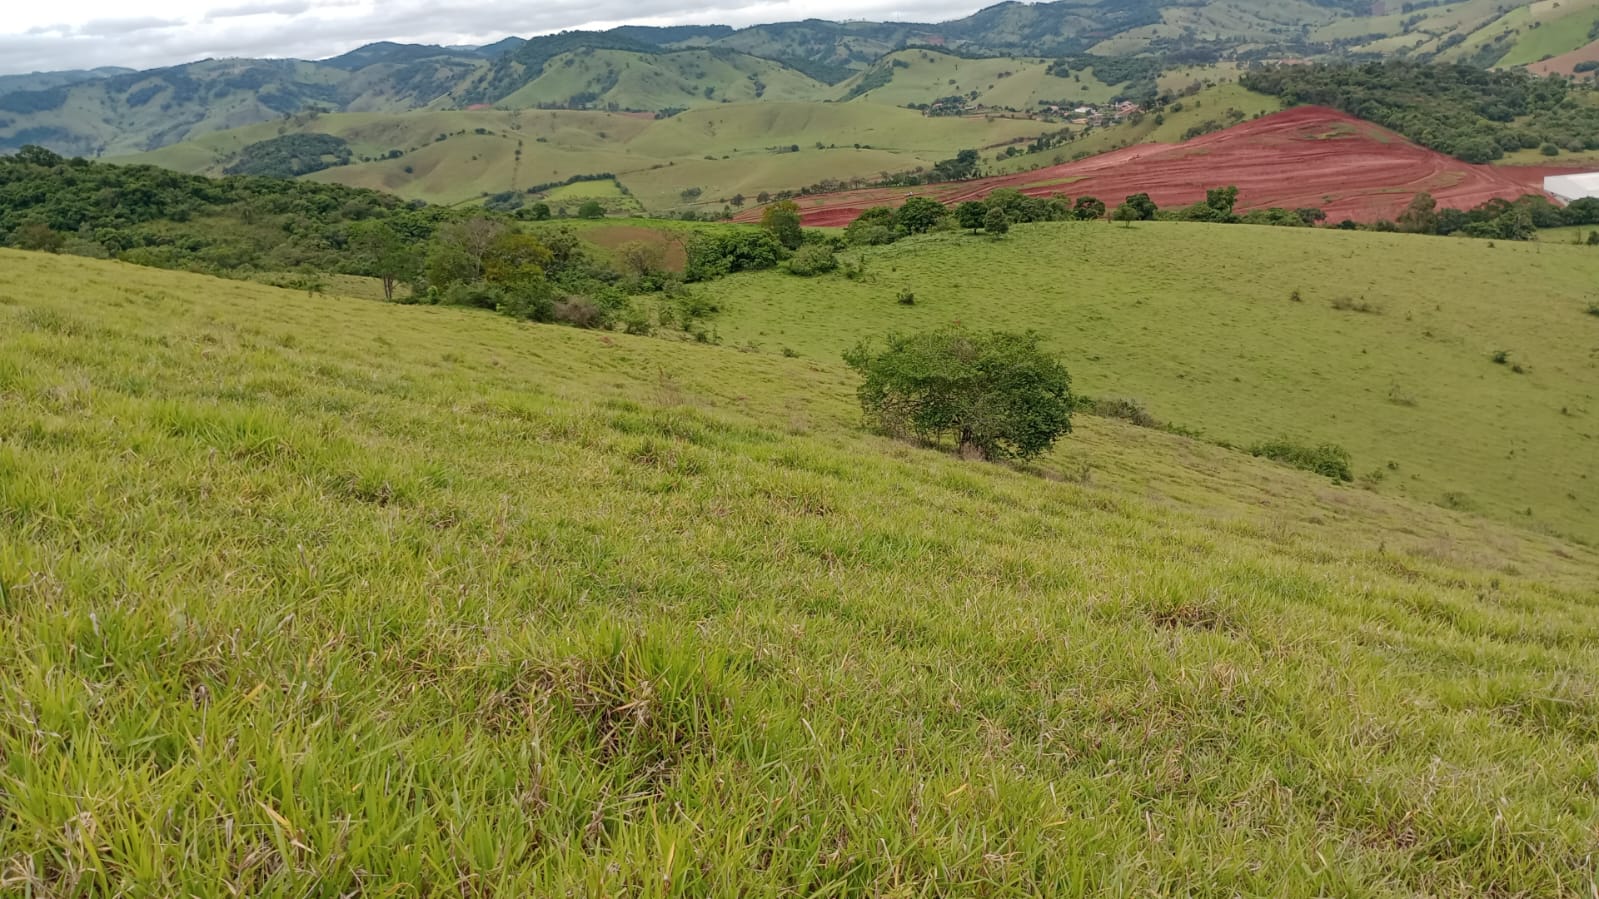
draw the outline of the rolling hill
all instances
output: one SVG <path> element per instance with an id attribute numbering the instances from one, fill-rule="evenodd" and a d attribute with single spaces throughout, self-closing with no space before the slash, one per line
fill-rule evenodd
<path id="1" fill-rule="evenodd" d="M 1522 244 L 1336 230 L 1154 222 L 1130 227 L 1094 222 L 1024 225 L 1003 240 L 954 232 L 860 251 L 866 278 L 831 278 L 821 290 L 814 281 L 769 273 L 738 275 L 707 286 L 706 293 L 728 313 L 716 325 L 729 344 L 796 351 L 803 358 L 831 360 L 866 334 L 959 321 L 1012 330 L 1035 329 L 1068 359 L 1080 390 L 1096 397 L 1132 397 L 1157 417 L 1245 447 L 1285 434 L 1303 443 L 1333 442 L 1349 449 L 1369 489 L 1486 514 L 1507 521 L 1599 542 L 1599 319 L 1589 313 L 1599 256 L 1583 245 Z M 915 296 L 911 308 L 894 302 L 903 291 Z"/>
<path id="2" fill-rule="evenodd" d="M 968 17 L 939 23 L 788 22 L 733 29 L 724 26 L 642 27 L 512 38 L 479 48 L 415 46 L 382 41 L 329 60 L 211 60 L 143 72 L 46 73 L 0 78 L 0 152 L 35 143 L 68 155 L 107 156 L 148 151 L 217 131 L 309 112 L 397 112 L 439 108 L 567 106 L 658 111 L 726 102 L 851 98 L 902 105 L 957 95 L 991 106 L 1024 108 L 1042 101 L 1100 99 L 1128 89 L 1126 79 L 1098 69 L 1139 58 L 1156 69 L 1299 58 L 1362 58 L 1403 55 L 1409 59 L 1516 65 L 1585 52 L 1599 9 L 1591 0 L 1469 0 L 1374 16 L 1369 2 L 1230 0 L 1218 2 L 1059 0 L 1045 4 L 1001 3 Z M 1069 82 L 1047 75 L 1051 61 L 1095 54 L 1103 63 L 1074 65 Z"/>
<path id="3" fill-rule="evenodd" d="M 93 157 L 143 152 L 222 130 L 281 119 L 313 109 L 396 112 L 420 108 L 439 101 L 464 75 L 483 65 L 483 61 L 449 56 L 400 64 L 380 63 L 352 71 L 336 66 L 289 60 L 209 60 L 171 68 L 99 78 L 46 90 L 0 93 L 0 151 L 35 143 L 69 155 Z"/>
<path id="4" fill-rule="evenodd" d="M 0 250 L 0 740 L 6 775 L 0 818 L 12 886 L 40 893 L 257 894 L 370 891 L 416 894 L 953 894 L 1574 895 L 1590 888 L 1598 683 L 1594 550 L 1461 513 L 1328 481 L 1201 442 L 1091 416 L 1034 468 L 980 464 L 862 432 L 850 375 L 828 350 L 840 328 L 912 327 L 950 313 L 936 287 L 913 309 L 876 295 L 836 319 L 833 282 L 782 313 L 814 320 L 803 358 L 512 322 L 499 316 L 324 297 L 107 263 Z M 1235 303 L 1207 293 L 1181 299 L 1196 320 L 1302 313 L 1348 334 L 1337 357 L 1308 342 L 1299 368 L 1349 361 L 1359 341 L 1387 352 L 1375 327 L 1263 297 Z M 1062 234 L 1044 229 L 994 247 L 1006 270 L 1081 283 L 1085 258 L 1115 266 L 1121 252 L 1074 254 L 1065 279 L 1037 262 Z M 1471 305 L 1404 325 L 1397 300 L 1382 324 L 1439 331 L 1437 347 L 1509 315 Z M 1460 424 L 1496 417 L 1519 453 L 1514 374 L 1490 369 L 1491 393 Z M 1449 408 L 1416 382 L 1419 404 L 1400 425 L 1416 444 L 1396 478 L 1433 451 L 1414 425 Z M 1097 228 L 1150 260 L 1183 230 Z M 1098 391 L 1108 346 L 1067 357 Z M 1445 266 L 1468 244 L 1412 239 Z M 740 280 L 736 322 L 767 301 Z M 1138 339 L 1079 309 L 1102 340 Z M 1226 403 L 1223 378 L 1211 406 L 1174 408 L 1191 422 Z M 1470 245 L 1514 274 L 1526 259 Z M 1188 233 L 1230 241 L 1253 233 L 1192 226 Z M 1400 245 L 1338 243 L 1363 259 Z M 1249 386 L 1232 391 L 1237 409 L 1265 403 Z M 1552 356 L 1527 383 L 1563 375 Z M 902 272 L 930 247 L 903 246 Z M 1532 315 L 1555 314 L 1540 291 Z"/>
<path id="5" fill-rule="evenodd" d="M 494 102 L 499 106 L 518 108 L 547 106 L 650 110 L 678 109 L 714 103 L 747 102 L 763 99 L 782 101 L 826 99 L 834 92 L 830 87 L 777 62 L 743 54 L 721 51 L 689 50 L 644 53 L 622 50 L 582 50 L 563 54 L 549 61 L 539 76 Z"/>

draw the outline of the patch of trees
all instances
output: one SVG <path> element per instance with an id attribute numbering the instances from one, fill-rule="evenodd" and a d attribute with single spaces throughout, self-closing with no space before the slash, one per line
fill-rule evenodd
<path id="1" fill-rule="evenodd" d="M 1599 199 L 1583 198 L 1561 208 L 1541 195 L 1526 195 L 1514 201 L 1496 198 L 1467 210 L 1440 208 L 1430 194 L 1424 192 L 1416 195 L 1395 222 L 1377 222 L 1375 229 L 1444 236 L 1456 235 L 1484 239 L 1507 240 L 1532 240 L 1538 229 L 1599 224 Z"/>
<path id="2" fill-rule="evenodd" d="M 392 195 L 338 185 L 253 176 L 201 177 L 149 166 L 119 166 L 65 158 L 38 147 L 27 147 L 11 157 L 0 157 L 0 243 L 18 244 L 25 234 L 37 241 L 46 231 L 60 238 L 53 242 L 60 251 L 147 265 L 229 276 L 291 271 L 367 274 L 349 252 L 350 231 L 358 222 L 387 222 L 412 248 L 430 239 L 440 223 L 459 218 L 464 213 L 407 203 Z"/>
<path id="3" fill-rule="evenodd" d="M 334 135 L 315 133 L 287 134 L 245 146 L 236 161 L 224 169 L 225 174 L 290 178 L 351 163 L 352 151 L 347 141 Z"/>
<path id="4" fill-rule="evenodd" d="M 22 114 L 38 113 L 58 109 L 66 102 L 68 90 L 65 86 L 35 91 L 19 91 L 0 95 L 0 111 Z"/>
<path id="5" fill-rule="evenodd" d="M 972 179 L 980 175 L 981 158 L 976 149 L 965 149 L 958 152 L 956 156 L 935 163 L 930 178 L 935 181 L 956 181 Z"/>
<path id="6" fill-rule="evenodd" d="M 1091 69 L 1094 78 L 1107 85 L 1127 85 L 1121 96 L 1138 98 L 1155 96 L 1158 92 L 1157 80 L 1167 64 L 1163 58 L 1151 56 L 1132 56 L 1110 57 L 1087 54 L 1078 54 L 1054 60 L 1046 70 L 1047 74 L 1059 78 L 1071 78 L 1085 70 Z"/>
<path id="7" fill-rule="evenodd" d="M 1489 163 L 1515 150 L 1536 148 L 1547 142 L 1569 150 L 1599 149 L 1599 108 L 1581 101 L 1564 78 L 1539 78 L 1520 70 L 1488 70 L 1464 64 L 1438 65 L 1395 61 L 1360 65 L 1285 65 L 1268 67 L 1245 73 L 1241 83 L 1248 89 L 1280 97 L 1288 103 L 1326 105 L 1395 130 L 1422 145 L 1473 163 Z"/>
<path id="8" fill-rule="evenodd" d="M 879 63 L 861 77 L 842 98 L 840 102 L 851 100 L 887 85 L 892 81 L 895 66 Z"/>
<path id="9" fill-rule="evenodd" d="M 785 248 L 771 232 L 766 230 L 739 229 L 735 231 L 696 234 L 686 245 L 687 258 L 684 279 L 690 282 L 712 280 L 729 274 L 775 268 L 787 255 Z"/>

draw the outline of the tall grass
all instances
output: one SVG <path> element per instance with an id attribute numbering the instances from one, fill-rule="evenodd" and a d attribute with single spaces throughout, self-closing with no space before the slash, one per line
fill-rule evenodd
<path id="1" fill-rule="evenodd" d="M 1592 551 L 1495 524 L 1366 492 L 1158 431 L 1087 416 L 1069 441 L 1031 471 L 972 463 L 863 434 L 842 365 L 512 322 L 459 310 L 385 305 L 136 268 L 0 252 L 0 891 L 17 895 L 1502 895 L 1583 896 L 1592 890 L 1599 682 Z M 1091 462 L 1088 482 L 1053 475 Z"/>

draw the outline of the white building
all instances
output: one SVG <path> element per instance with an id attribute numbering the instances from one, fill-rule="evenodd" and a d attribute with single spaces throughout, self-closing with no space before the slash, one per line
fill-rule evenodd
<path id="1" fill-rule="evenodd" d="M 1575 174 L 1545 177 L 1543 184 L 1544 191 L 1567 203 L 1584 198 L 1599 198 L 1599 172 Z"/>

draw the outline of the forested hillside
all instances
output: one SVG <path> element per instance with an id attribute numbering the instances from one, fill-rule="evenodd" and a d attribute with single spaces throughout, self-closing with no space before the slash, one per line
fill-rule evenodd
<path id="1" fill-rule="evenodd" d="M 1562 150 L 1581 151 L 1599 148 L 1599 95 L 1558 78 L 1537 77 L 1520 70 L 1488 70 L 1464 64 L 1438 65 L 1394 61 L 1361 65 L 1284 65 L 1248 72 L 1240 79 L 1245 88 L 1280 97 L 1285 103 L 1330 106 L 1390 128 L 1430 148 L 1476 163 L 1488 163 L 1516 150 L 1544 147 L 1549 156 Z"/>

